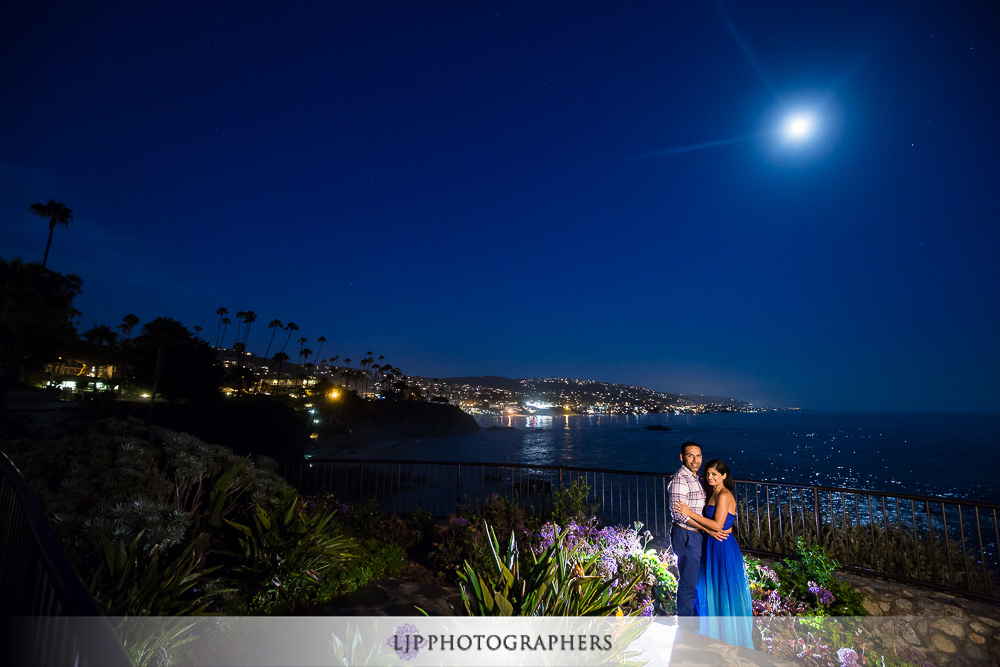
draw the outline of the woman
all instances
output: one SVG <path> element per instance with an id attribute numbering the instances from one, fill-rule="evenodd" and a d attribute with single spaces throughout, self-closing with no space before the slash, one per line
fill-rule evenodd
<path id="1" fill-rule="evenodd" d="M 705 539 L 697 588 L 697 612 L 700 618 L 701 633 L 737 645 L 753 649 L 752 634 L 753 628 L 750 592 L 742 554 L 734 537 L 723 540 Z M 710 489 L 703 516 L 697 515 L 683 502 L 675 503 L 675 509 L 702 527 L 709 530 L 723 530 L 731 528 L 736 518 L 736 503 L 729 469 L 724 461 L 716 459 L 707 464 L 705 479 Z"/>

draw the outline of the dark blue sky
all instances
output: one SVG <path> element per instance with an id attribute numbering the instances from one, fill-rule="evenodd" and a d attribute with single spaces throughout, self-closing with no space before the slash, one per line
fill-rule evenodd
<path id="1" fill-rule="evenodd" d="M 358 360 L 370 349 L 410 375 L 564 376 L 628 383 L 669 391 L 724 394 L 763 404 L 838 410 L 997 410 L 1000 403 L 1000 304 L 998 14 L 992 3 L 866 3 L 554 2 L 90 3 L 17 0 L 0 21 L 0 246 L 4 257 L 42 258 L 48 224 L 28 212 L 29 204 L 53 198 L 74 209 L 74 222 L 56 230 L 48 266 L 84 277 L 83 326 L 119 323 L 125 314 L 175 317 L 214 341 L 217 307 L 257 312 L 249 349 L 264 352 L 271 318 L 298 323 L 301 336 L 328 338 L 323 353 Z M 787 113 L 813 110 L 816 134 L 793 144 L 779 130 Z"/>

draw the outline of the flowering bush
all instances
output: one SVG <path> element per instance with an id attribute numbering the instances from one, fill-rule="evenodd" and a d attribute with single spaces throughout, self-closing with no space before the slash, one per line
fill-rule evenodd
<path id="1" fill-rule="evenodd" d="M 761 563 L 758 559 L 745 555 L 744 558 L 747 576 L 749 585 L 752 592 L 760 592 L 764 593 L 769 592 L 778 588 L 780 583 L 777 573 L 771 568 Z"/>
<path id="2" fill-rule="evenodd" d="M 652 615 L 657 602 L 663 612 L 672 611 L 674 595 L 676 591 L 676 579 L 667 568 L 673 560 L 669 550 L 660 554 L 644 548 L 652 537 L 638 522 L 632 528 L 616 527 L 599 527 L 594 519 L 583 525 L 571 520 L 565 528 L 550 522 L 543 525 L 532 548 L 536 555 L 548 550 L 560 537 L 569 563 L 594 564 L 599 575 L 612 583 L 613 589 L 639 576 L 633 607 L 624 611 L 646 616 Z"/>

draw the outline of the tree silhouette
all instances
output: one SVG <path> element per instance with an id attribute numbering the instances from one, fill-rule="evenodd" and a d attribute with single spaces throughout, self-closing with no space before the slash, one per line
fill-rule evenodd
<path id="1" fill-rule="evenodd" d="M 73 323 L 74 313 L 78 312 L 72 305 L 73 299 L 81 293 L 82 279 L 72 274 L 65 275 L 49 270 L 37 263 L 24 263 L 19 259 L 9 261 L 0 259 L 0 407 L 2 407 L 7 391 L 19 381 L 23 369 L 41 368 L 44 363 L 56 357 L 61 347 L 71 344 L 78 339 Z"/>
<path id="2" fill-rule="evenodd" d="M 288 332 L 285 343 L 282 347 L 280 351 L 283 352 L 287 345 L 293 332 L 299 330 L 299 327 L 293 322 L 288 322 L 285 328 Z"/>
<path id="3" fill-rule="evenodd" d="M 222 373 L 215 360 L 216 355 L 207 342 L 196 338 L 179 322 L 170 318 L 160 317 L 146 324 L 135 341 L 135 371 L 137 383 L 152 383 L 151 404 L 160 393 L 169 400 L 174 400 L 206 397 L 217 392 Z"/>
<path id="4" fill-rule="evenodd" d="M 118 336 L 109 325 L 95 325 L 83 334 L 83 338 L 93 346 L 97 348 L 95 356 L 95 365 L 99 367 L 108 365 L 108 347 L 117 343 Z"/>
<path id="5" fill-rule="evenodd" d="M 280 351 L 275 353 L 272 359 L 272 363 L 269 369 L 274 367 L 274 364 L 277 363 L 277 380 L 280 384 L 284 362 L 288 361 L 290 357 L 285 353 Z"/>
<path id="6" fill-rule="evenodd" d="M 244 312 L 244 322 L 246 326 L 243 339 L 244 349 L 245 349 L 247 344 L 250 328 L 252 323 L 256 321 L 257 317 L 256 313 L 252 310 L 247 310 L 249 311 Z"/>
<path id="7" fill-rule="evenodd" d="M 117 340 L 117 334 L 107 325 L 96 325 L 83 334 L 84 339 L 93 344 L 99 347 L 104 347 L 114 344 Z"/>
<path id="8" fill-rule="evenodd" d="M 216 343 L 215 347 L 218 348 L 220 344 L 220 331 L 222 324 L 223 316 L 227 315 L 229 311 L 224 307 L 220 307 L 215 311 L 219 316 L 219 322 L 217 326 L 217 334 Z"/>
<path id="9" fill-rule="evenodd" d="M 223 326 L 222 333 L 222 337 L 224 340 L 226 330 L 233 320 L 227 317 L 223 317 L 220 321 Z M 218 344 L 216 347 L 218 348 Z"/>
<path id="10" fill-rule="evenodd" d="M 319 358 L 323 345 L 327 340 L 325 337 L 321 336 L 316 339 L 316 342 L 320 343 L 319 349 L 316 354 L 316 361 L 318 362 Z"/>
<path id="11" fill-rule="evenodd" d="M 243 320 L 246 314 L 246 311 L 239 311 L 236 313 L 238 326 L 237 329 L 236 336 L 234 340 L 234 345 L 240 341 L 240 336 Z"/>
<path id="12" fill-rule="evenodd" d="M 46 265 L 54 230 L 56 223 L 67 227 L 69 223 L 73 219 L 72 210 L 67 207 L 63 204 L 50 199 L 48 204 L 34 203 L 28 208 L 31 212 L 41 217 L 49 219 L 49 232 L 43 260 L 41 265 L 44 269 Z"/>
<path id="13" fill-rule="evenodd" d="M 140 324 L 140 318 L 134 314 L 128 314 L 123 318 L 123 322 L 117 328 L 122 331 L 122 338 L 119 343 L 123 346 L 127 345 L 131 339 L 131 333 L 136 324 Z"/>
<path id="14" fill-rule="evenodd" d="M 268 357 L 269 351 L 274 339 L 277 330 L 283 326 L 282 322 L 277 319 L 273 319 L 268 323 L 268 328 L 272 328 L 272 333 L 267 347 L 265 352 L 264 359 L 266 360 Z"/>

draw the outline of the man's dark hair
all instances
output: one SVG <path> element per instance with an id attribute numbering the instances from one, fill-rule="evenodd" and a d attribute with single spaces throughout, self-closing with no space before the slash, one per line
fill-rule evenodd
<path id="1" fill-rule="evenodd" d="M 698 443 L 693 441 L 685 441 L 680 447 L 680 454 L 682 458 L 685 453 L 685 449 L 690 446 L 698 447 L 700 451 L 702 446 Z"/>

